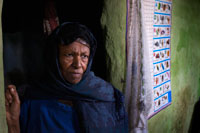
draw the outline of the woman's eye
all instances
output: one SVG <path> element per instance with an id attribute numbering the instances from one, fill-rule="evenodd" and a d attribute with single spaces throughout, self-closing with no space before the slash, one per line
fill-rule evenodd
<path id="1" fill-rule="evenodd" d="M 65 54 L 66 57 L 72 57 L 74 55 L 72 54 Z"/>
<path id="2" fill-rule="evenodd" d="M 87 55 L 82 55 L 83 60 L 84 59 L 88 59 L 90 57 Z"/>

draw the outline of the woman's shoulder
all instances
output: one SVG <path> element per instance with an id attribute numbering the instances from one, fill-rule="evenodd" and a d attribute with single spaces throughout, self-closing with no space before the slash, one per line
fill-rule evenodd
<path id="1" fill-rule="evenodd" d="M 94 72 L 90 72 L 92 73 L 90 74 L 92 81 L 93 79 L 92 84 L 93 82 L 97 84 L 102 84 L 102 85 L 107 87 L 105 88 L 112 88 L 115 92 L 116 90 L 116 93 L 120 94 L 118 95 L 123 95 L 121 90 L 120 90 L 117 88 L 111 83 L 105 79 L 102 78 L 95 75 Z"/>
<path id="2" fill-rule="evenodd" d="M 89 80 L 87 83 L 88 83 L 87 85 L 93 88 L 98 88 L 98 91 L 102 92 L 106 92 L 106 94 L 112 94 L 115 98 L 120 99 L 122 100 L 124 97 L 123 93 L 122 92 L 122 91 L 117 88 L 111 83 L 107 81 L 106 80 L 101 78 L 101 77 L 96 76 L 93 72 L 91 72 Z"/>
<path id="3" fill-rule="evenodd" d="M 87 79 L 85 79 L 89 81 L 87 82 L 91 85 L 95 85 L 100 87 L 101 86 L 105 87 L 104 86 L 107 88 L 110 87 L 108 88 L 113 88 L 113 85 L 109 82 L 105 80 L 107 79 L 104 79 L 98 76 L 96 76 L 94 72 L 90 72 L 90 73 Z"/>

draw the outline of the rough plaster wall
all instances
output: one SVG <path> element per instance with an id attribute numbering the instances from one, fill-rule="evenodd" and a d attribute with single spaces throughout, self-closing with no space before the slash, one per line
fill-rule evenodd
<path id="1" fill-rule="evenodd" d="M 0 110 L 1 108 L 0 113 L 0 133 L 7 133 L 6 119 L 5 115 L 6 117 L 5 112 L 5 108 L 4 93 L 4 85 L 3 70 L 3 55 L 2 51 L 3 47 L 2 42 L 2 33 L 1 20 L 0 22 Z M 3 0 L 0 0 L 0 15 L 2 11 L 2 6 Z"/>
<path id="2" fill-rule="evenodd" d="M 125 68 L 126 64 L 125 53 L 125 44 L 126 14 L 126 0 L 104 0 L 104 6 L 102 15 L 101 20 L 102 28 L 104 33 L 105 39 L 104 38 L 106 50 L 106 60 L 107 64 L 108 74 L 107 80 L 112 83 L 115 87 L 121 90 L 124 88 L 125 82 L 124 84 L 125 78 Z"/>
<path id="3" fill-rule="evenodd" d="M 200 25 L 199 27 L 200 21 L 200 16 L 199 12 L 200 0 L 173 0 L 172 23 L 172 30 L 171 53 L 171 71 L 172 93 L 172 105 L 171 105 L 165 109 L 149 120 L 149 133 L 183 133 L 188 132 L 195 102 L 197 101 L 200 95 L 200 52 Z"/>

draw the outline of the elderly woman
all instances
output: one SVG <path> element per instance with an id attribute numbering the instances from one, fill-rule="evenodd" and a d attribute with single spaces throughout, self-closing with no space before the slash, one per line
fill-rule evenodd
<path id="1" fill-rule="evenodd" d="M 47 42 L 45 58 L 46 70 L 45 75 L 40 79 L 34 82 L 30 83 L 26 90 L 23 99 L 20 103 L 18 94 L 14 85 L 9 85 L 6 90 L 6 113 L 9 132 L 34 133 L 56 132 L 57 133 L 63 132 L 70 133 L 80 133 L 84 132 L 95 133 L 121 133 L 128 132 L 127 116 L 125 111 L 122 93 L 116 89 L 109 83 L 94 75 L 94 73 L 90 70 L 97 45 L 94 37 L 87 27 L 78 23 L 66 22 L 59 26 L 54 31 L 49 37 Z"/>

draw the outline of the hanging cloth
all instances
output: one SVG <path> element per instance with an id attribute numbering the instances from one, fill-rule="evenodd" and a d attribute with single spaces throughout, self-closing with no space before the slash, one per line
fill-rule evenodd
<path id="1" fill-rule="evenodd" d="M 44 17 L 43 21 L 44 33 L 45 35 L 49 35 L 59 24 L 59 18 L 58 18 L 55 6 L 55 1 L 53 0 L 45 0 L 44 3 Z"/>
<path id="2" fill-rule="evenodd" d="M 126 58 L 127 62 L 126 77 L 125 99 L 125 103 L 127 112 L 128 112 L 129 124 L 129 133 L 146 133 L 148 132 L 147 127 L 147 117 L 145 113 L 146 106 L 145 103 L 144 99 L 142 97 L 142 75 L 142 45 L 141 34 L 142 36 L 141 27 L 141 23 L 140 4 L 140 0 L 127 0 L 127 16 L 126 47 L 126 51 L 127 53 Z"/>

